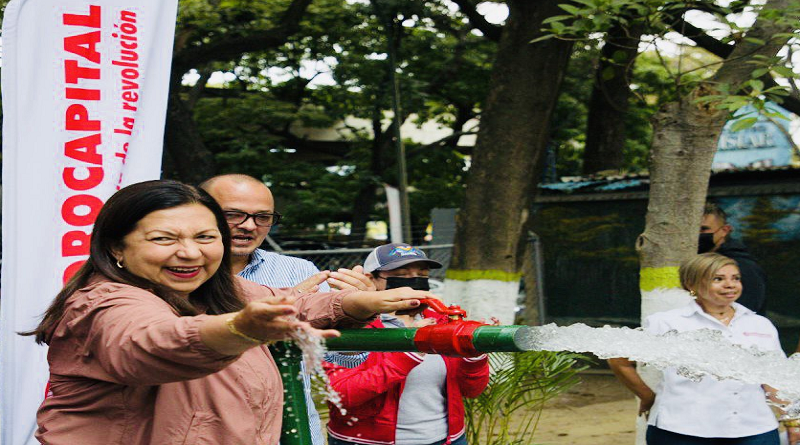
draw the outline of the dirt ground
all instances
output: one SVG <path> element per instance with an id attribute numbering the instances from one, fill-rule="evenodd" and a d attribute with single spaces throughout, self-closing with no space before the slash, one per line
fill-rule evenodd
<path id="1" fill-rule="evenodd" d="M 635 417 L 637 409 L 637 402 L 631 393 L 607 370 L 592 370 L 580 374 L 581 382 L 570 390 L 547 404 L 543 412 L 536 432 L 530 440 L 530 444 L 545 445 L 633 445 L 635 441 Z M 327 408 L 318 405 L 324 424 L 327 420 Z"/>
<path id="2" fill-rule="evenodd" d="M 581 374 L 581 383 L 551 402 L 545 407 L 538 428 L 531 442 L 540 445 L 620 445 L 635 444 L 635 419 L 637 408 L 637 401 L 629 391 L 617 381 L 610 371 L 595 371 Z"/>

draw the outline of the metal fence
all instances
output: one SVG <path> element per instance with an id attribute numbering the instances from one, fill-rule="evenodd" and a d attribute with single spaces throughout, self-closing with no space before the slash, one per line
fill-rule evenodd
<path id="1" fill-rule="evenodd" d="M 373 249 L 369 248 L 360 248 L 356 249 L 316 250 L 301 250 L 283 251 L 279 253 L 305 259 L 314 263 L 319 270 L 335 270 L 339 268 L 351 268 L 357 265 L 362 265 L 367 256 Z M 430 269 L 430 275 L 431 293 L 444 298 L 444 286 L 445 274 L 452 256 L 453 244 L 437 244 L 416 246 L 425 252 L 428 258 L 438 261 L 444 266 L 440 269 Z M 525 317 L 531 317 L 532 323 L 545 324 L 545 305 L 543 299 L 535 297 L 536 311 L 529 313 L 520 313 L 519 323 L 525 323 Z M 535 295 L 544 295 L 541 288 L 542 272 L 538 267 L 534 272 L 537 278 L 530 281 L 535 284 L 529 292 L 539 292 Z M 541 262 L 537 237 L 533 237 L 529 240 L 534 246 L 533 253 L 534 257 L 533 264 L 539 266 Z M 518 302 L 518 311 L 524 311 L 526 303 L 525 293 L 521 291 Z"/>
<path id="2" fill-rule="evenodd" d="M 305 259 L 315 264 L 319 270 L 335 270 L 339 268 L 351 268 L 357 265 L 362 265 L 367 256 L 373 249 L 371 248 L 361 248 L 357 249 L 315 250 L 306 250 L 284 251 L 280 252 L 281 254 L 293 256 Z M 416 246 L 425 252 L 428 257 L 441 263 L 444 267 L 440 269 L 432 269 L 430 272 L 430 277 L 437 280 L 444 280 L 445 272 L 449 264 L 452 252 L 453 244 L 441 244 L 435 245 Z"/>

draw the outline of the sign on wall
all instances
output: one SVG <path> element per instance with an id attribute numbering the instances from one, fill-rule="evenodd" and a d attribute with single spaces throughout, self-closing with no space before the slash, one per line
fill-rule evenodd
<path id="1" fill-rule="evenodd" d="M 737 112 L 737 118 L 731 120 L 726 123 L 719 139 L 717 151 L 713 162 L 712 169 L 717 170 L 752 167 L 757 168 L 790 165 L 792 161 L 792 145 L 789 138 L 789 120 L 776 117 L 769 118 L 763 115 L 757 115 L 755 109 L 748 106 Z M 758 121 L 751 127 L 736 131 L 731 129 L 741 117 L 757 117 Z M 767 108 L 772 112 L 777 112 L 788 118 L 792 113 L 773 103 L 768 103 Z"/>

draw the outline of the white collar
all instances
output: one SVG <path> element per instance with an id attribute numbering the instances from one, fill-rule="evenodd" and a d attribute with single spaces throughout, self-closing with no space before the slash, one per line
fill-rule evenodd
<path id="1" fill-rule="evenodd" d="M 696 314 L 703 316 L 707 316 L 713 318 L 703 310 L 701 306 L 695 301 L 691 301 L 688 305 L 682 308 L 680 314 L 685 317 L 690 317 Z M 735 302 L 730 305 L 735 311 L 734 316 L 731 321 L 745 315 L 754 314 L 753 311 L 738 303 Z"/>

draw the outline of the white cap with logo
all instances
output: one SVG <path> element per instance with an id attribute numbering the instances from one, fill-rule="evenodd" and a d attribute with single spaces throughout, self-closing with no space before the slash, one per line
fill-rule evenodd
<path id="1" fill-rule="evenodd" d="M 375 271 L 390 270 L 397 269 L 411 263 L 420 262 L 424 262 L 428 264 L 431 269 L 438 269 L 444 267 L 439 262 L 428 258 L 426 254 L 420 249 L 404 243 L 392 243 L 375 248 L 367 257 L 363 265 L 365 273 L 371 273 Z"/>

